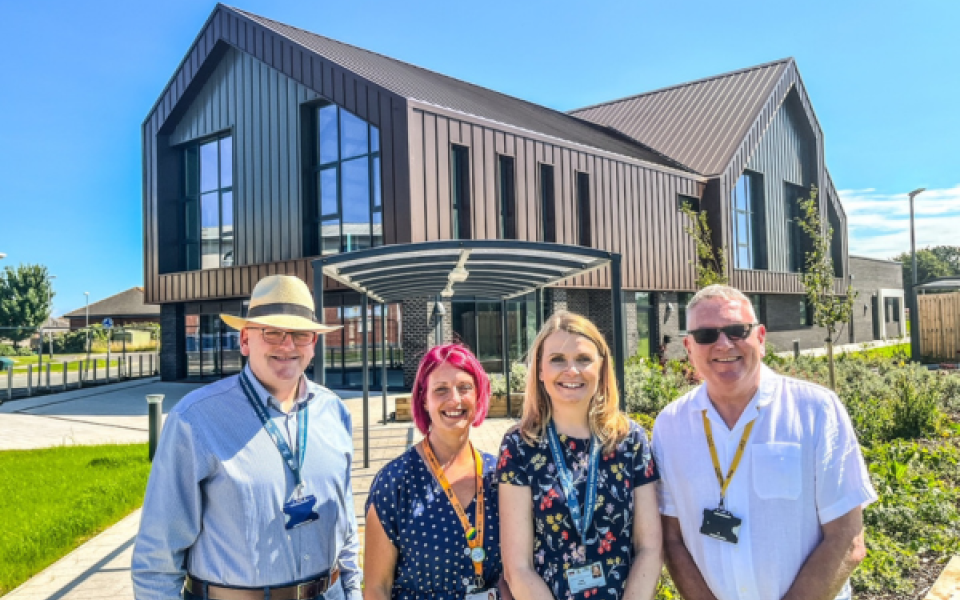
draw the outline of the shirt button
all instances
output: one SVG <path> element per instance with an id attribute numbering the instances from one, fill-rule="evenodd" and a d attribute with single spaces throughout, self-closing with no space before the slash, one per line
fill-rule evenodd
<path id="1" fill-rule="evenodd" d="M 308 561 L 310 560 L 310 556 L 309 554 L 305 554 L 303 559 Z"/>

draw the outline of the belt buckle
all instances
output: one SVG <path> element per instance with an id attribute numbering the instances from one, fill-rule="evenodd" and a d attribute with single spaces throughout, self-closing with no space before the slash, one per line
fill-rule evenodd
<path id="1" fill-rule="evenodd" d="M 318 595 L 320 586 L 319 580 L 303 583 L 296 585 L 296 596 L 297 600 L 308 600 Z"/>

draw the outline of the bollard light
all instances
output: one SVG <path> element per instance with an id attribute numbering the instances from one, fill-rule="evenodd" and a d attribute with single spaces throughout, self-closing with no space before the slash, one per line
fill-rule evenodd
<path id="1" fill-rule="evenodd" d="M 148 403 L 149 433 L 148 456 L 151 463 L 155 455 L 160 433 L 161 425 L 163 394 L 149 394 L 145 396 Z"/>

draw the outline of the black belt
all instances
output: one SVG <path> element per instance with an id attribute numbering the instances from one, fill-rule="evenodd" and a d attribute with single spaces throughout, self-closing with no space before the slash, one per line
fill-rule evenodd
<path id="1" fill-rule="evenodd" d="M 339 569 L 335 568 L 329 575 L 318 577 L 295 585 L 248 588 L 228 587 L 210 583 L 196 579 L 188 574 L 185 579 L 184 589 L 190 593 L 201 597 L 205 596 L 211 600 L 264 600 L 269 597 L 269 600 L 307 600 L 325 593 L 336 583 L 339 577 Z"/>

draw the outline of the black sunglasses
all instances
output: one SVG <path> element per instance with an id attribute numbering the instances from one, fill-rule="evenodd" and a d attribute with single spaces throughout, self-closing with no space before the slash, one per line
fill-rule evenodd
<path id="1" fill-rule="evenodd" d="M 759 323 L 752 323 L 748 324 L 738 324 L 715 328 L 704 328 L 688 331 L 688 335 L 692 336 L 694 340 L 697 344 L 705 345 L 712 344 L 718 341 L 720 332 L 724 333 L 729 340 L 734 341 L 739 341 L 749 337 L 753 328 Z"/>

